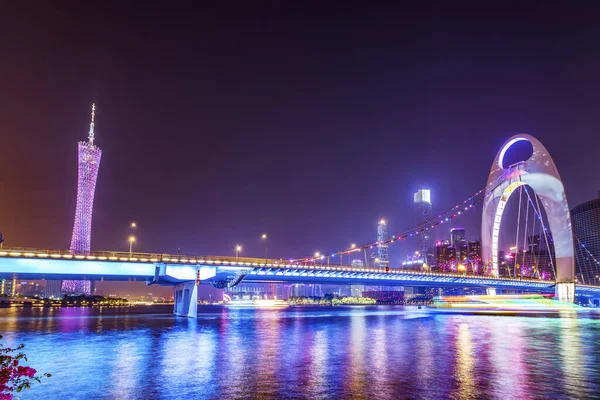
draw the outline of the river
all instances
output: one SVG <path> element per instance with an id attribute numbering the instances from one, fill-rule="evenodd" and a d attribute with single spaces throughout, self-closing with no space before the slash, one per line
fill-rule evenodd
<path id="1" fill-rule="evenodd" d="M 171 306 L 141 306 L 125 308 L 20 308 L 0 309 L 0 331 L 4 345 L 24 343 L 30 366 L 53 375 L 20 395 L 21 399 L 86 399 L 245 399 L 523 399 L 600 398 L 600 314 L 544 317 L 484 316 L 438 314 L 419 309 L 388 306 L 358 307 L 292 307 L 281 309 L 230 309 L 218 306 L 199 306 L 197 319 L 177 318 L 171 314 Z"/>

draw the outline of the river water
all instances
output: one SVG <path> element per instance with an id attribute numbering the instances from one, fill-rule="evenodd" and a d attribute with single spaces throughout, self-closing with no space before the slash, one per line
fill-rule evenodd
<path id="1" fill-rule="evenodd" d="M 293 307 L 282 309 L 232 309 L 216 306 L 199 306 L 197 320 L 171 316 L 171 306 L 123 308 L 102 308 L 0 309 L 0 331 L 4 345 L 24 343 L 30 366 L 54 375 L 19 396 L 22 400 L 33 399 L 245 399 L 525 399 L 600 398 L 600 316 L 595 314 L 553 317 L 480 316 L 438 314 L 416 309 L 388 306 L 366 307 Z"/>

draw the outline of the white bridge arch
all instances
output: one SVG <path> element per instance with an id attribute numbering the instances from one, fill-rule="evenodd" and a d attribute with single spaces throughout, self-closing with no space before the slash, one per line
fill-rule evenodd
<path id="1" fill-rule="evenodd" d="M 499 234 L 505 205 L 512 194 L 518 188 L 524 185 L 530 186 L 539 198 L 547 216 L 549 227 L 552 234 L 555 252 L 556 290 L 557 299 L 574 301 L 575 281 L 574 249 L 570 213 L 563 184 L 555 164 L 546 148 L 533 136 L 526 134 L 519 134 L 512 137 L 503 144 L 494 161 L 488 179 L 483 207 L 482 224 L 482 258 L 487 262 L 491 262 L 492 275 L 498 276 L 498 256 Z M 533 153 L 529 159 L 523 162 L 504 168 L 503 163 L 505 154 L 510 147 L 519 141 L 528 141 L 533 146 Z"/>

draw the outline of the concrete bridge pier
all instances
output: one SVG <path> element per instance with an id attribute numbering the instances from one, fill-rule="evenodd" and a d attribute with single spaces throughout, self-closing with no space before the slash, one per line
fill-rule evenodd
<path id="1" fill-rule="evenodd" d="M 197 311 L 198 289 L 195 281 L 191 281 L 176 285 L 174 288 L 174 314 L 178 316 L 196 318 L 197 316 Z"/>
<path id="2" fill-rule="evenodd" d="M 555 298 L 556 300 L 574 303 L 575 299 L 575 283 L 567 282 L 557 282 L 555 289 Z"/>

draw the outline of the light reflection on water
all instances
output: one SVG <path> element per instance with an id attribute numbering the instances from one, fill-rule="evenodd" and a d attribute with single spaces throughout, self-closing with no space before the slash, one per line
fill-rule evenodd
<path id="1" fill-rule="evenodd" d="M 322 399 L 332 398 L 381 399 L 591 398 L 600 396 L 600 317 L 565 315 L 559 318 L 452 315 L 433 314 L 421 310 L 390 307 L 289 308 L 285 309 L 230 309 L 218 307 L 199 307 L 198 320 L 172 317 L 170 307 L 139 307 L 131 308 L 0 309 L 0 330 L 7 345 L 25 344 L 31 366 L 54 376 L 22 395 L 21 399 L 213 399 L 263 398 Z"/>

